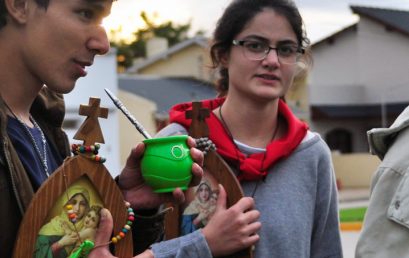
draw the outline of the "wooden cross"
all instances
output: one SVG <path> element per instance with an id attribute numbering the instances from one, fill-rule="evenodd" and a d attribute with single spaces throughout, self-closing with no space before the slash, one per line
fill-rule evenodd
<path id="1" fill-rule="evenodd" d="M 189 135 L 195 138 L 204 137 L 208 136 L 208 128 L 205 119 L 210 116 L 210 112 L 209 109 L 205 108 L 201 108 L 201 102 L 193 102 L 192 105 L 192 110 L 186 112 L 186 118 L 188 119 L 192 119 L 192 121 L 189 130 Z"/>
<path id="2" fill-rule="evenodd" d="M 83 116 L 87 116 L 86 120 L 83 123 L 76 133 L 73 138 L 77 140 L 83 140 L 85 145 L 93 145 L 97 142 L 100 143 L 104 143 L 104 139 L 98 119 L 99 117 L 104 118 L 108 118 L 108 108 L 100 108 L 100 99 L 91 97 L 89 100 L 89 105 L 80 105 L 79 114 Z"/>
<path id="3" fill-rule="evenodd" d="M 204 159 L 204 167 L 205 173 L 210 173 L 218 182 L 224 186 L 227 194 L 227 207 L 231 206 L 240 200 L 244 195 L 240 184 L 231 168 L 229 166 L 217 152 L 213 150 L 209 150 Z M 202 108 L 202 102 L 192 102 L 192 110 L 186 112 L 186 118 L 191 119 L 192 120 L 189 130 L 189 135 L 195 138 L 207 137 L 209 134 L 209 130 L 205 120 L 211 114 L 208 108 Z M 168 240 L 179 236 L 180 232 L 180 225 L 182 213 L 180 206 L 174 206 L 173 212 L 169 213 L 165 216 L 165 235 Z M 220 258 L 253 258 L 252 248 L 248 248 L 231 255 L 222 257 Z"/>
<path id="4" fill-rule="evenodd" d="M 43 183 L 34 196 L 24 215 L 14 247 L 13 258 L 23 258 L 32 257 L 38 247 L 36 244 L 40 230 L 45 225 L 49 222 L 53 210 L 57 208 L 59 212 L 66 211 L 66 207 L 61 207 L 61 202 L 67 198 L 67 190 L 71 187 L 79 187 L 85 189 L 89 192 L 93 192 L 92 199 L 89 199 L 90 204 L 96 202 L 101 204 L 111 212 L 114 224 L 114 233 L 122 231 L 124 224 L 129 217 L 123 198 L 123 194 L 107 169 L 102 163 L 96 162 L 85 155 L 76 155 L 71 157 L 67 157 L 59 168 Z M 94 98 L 90 98 L 89 105 L 81 105 L 78 114 L 88 116 L 75 136 L 75 139 L 84 140 L 84 144 L 92 145 L 96 142 L 103 143 L 104 141 L 100 126 L 98 120 L 99 117 L 107 118 L 108 114 L 108 108 L 100 108 L 100 99 Z M 128 233 L 125 237 L 115 245 L 114 252 L 116 257 L 129 258 L 133 257 L 133 245 L 132 234 Z M 90 247 L 90 243 L 85 242 L 78 251 L 73 253 L 71 257 L 85 257 Z"/>

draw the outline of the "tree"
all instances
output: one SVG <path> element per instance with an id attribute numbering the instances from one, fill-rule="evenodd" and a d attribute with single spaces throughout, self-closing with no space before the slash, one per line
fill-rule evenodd
<path id="1" fill-rule="evenodd" d="M 117 58 L 119 70 L 123 70 L 133 65 L 133 58 L 146 57 L 146 44 L 148 40 L 154 37 L 159 37 L 166 38 L 170 47 L 189 38 L 188 37 L 187 34 L 191 27 L 191 21 L 185 24 L 176 25 L 171 21 L 167 21 L 161 24 L 157 25 L 152 17 L 148 17 L 148 15 L 142 11 L 140 15 L 145 24 L 144 28 L 137 29 L 134 34 L 135 36 L 135 40 L 129 44 L 123 41 L 115 42 L 111 42 L 112 46 L 117 48 Z M 202 30 L 195 33 L 198 35 L 203 34 Z"/>

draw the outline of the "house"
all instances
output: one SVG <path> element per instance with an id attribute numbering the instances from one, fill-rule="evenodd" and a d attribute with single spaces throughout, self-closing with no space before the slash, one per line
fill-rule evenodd
<path id="1" fill-rule="evenodd" d="M 409 103 L 409 11 L 356 6 L 351 6 L 351 10 L 360 17 L 358 22 L 319 41 L 312 45 L 314 65 L 308 81 L 310 109 L 310 125 L 312 129 L 321 133 L 332 150 L 337 150 L 344 153 L 357 152 L 368 152 L 366 136 L 366 131 L 375 127 L 387 127 Z"/>
<path id="2" fill-rule="evenodd" d="M 208 57 L 208 40 L 201 36 L 196 36 L 187 40 L 186 40 L 168 48 L 167 40 L 163 38 L 153 38 L 147 42 L 147 58 L 140 61 L 136 61 L 134 65 L 127 70 L 127 74 L 159 75 L 165 77 L 192 77 L 200 80 L 209 81 L 215 80 L 209 68 L 211 63 Z"/>

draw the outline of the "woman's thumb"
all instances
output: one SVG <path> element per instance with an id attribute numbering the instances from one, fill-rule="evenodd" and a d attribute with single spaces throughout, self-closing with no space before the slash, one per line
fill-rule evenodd
<path id="1" fill-rule="evenodd" d="M 219 189 L 219 192 L 216 205 L 216 213 L 219 210 L 225 210 L 226 208 L 227 196 L 226 192 L 224 188 L 221 184 L 218 185 Z"/>

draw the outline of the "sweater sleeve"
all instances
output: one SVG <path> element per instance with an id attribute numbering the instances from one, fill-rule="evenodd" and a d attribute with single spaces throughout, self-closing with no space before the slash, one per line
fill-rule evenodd
<path id="1" fill-rule="evenodd" d="M 170 240 L 154 244 L 151 246 L 155 258 L 185 258 L 192 257 L 211 258 L 213 257 L 211 253 L 210 249 L 200 229 L 194 232 L 187 235 Z"/>
<path id="2" fill-rule="evenodd" d="M 332 164 L 330 153 L 328 148 L 326 146 L 319 160 L 317 176 L 317 189 L 314 220 L 314 226 L 312 234 L 311 247 L 311 257 L 330 257 L 334 258 L 338 257 L 342 257 L 342 252 L 338 211 L 338 201 L 334 170 Z"/>

